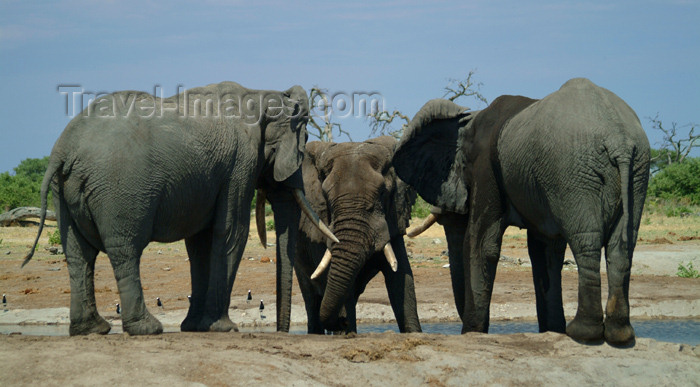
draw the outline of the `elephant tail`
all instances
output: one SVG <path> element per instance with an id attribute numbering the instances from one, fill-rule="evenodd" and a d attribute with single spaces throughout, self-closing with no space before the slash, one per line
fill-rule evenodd
<path id="1" fill-rule="evenodd" d="M 629 248 L 629 243 L 634 237 L 634 230 L 630 230 L 630 225 L 633 224 L 632 218 L 634 213 L 632 206 L 634 202 L 630 196 L 634 191 L 633 182 L 633 157 L 628 158 L 624 157 L 620 157 L 617 161 L 620 177 L 621 198 L 623 210 L 621 221 L 622 222 L 621 227 L 624 231 L 622 234 L 622 243 Z"/>
<path id="2" fill-rule="evenodd" d="M 43 179 L 40 193 L 41 197 L 41 208 L 39 229 L 35 240 L 30 250 L 26 256 L 21 266 L 22 268 L 30 261 L 33 256 L 40 237 L 42 233 L 45 222 L 47 207 L 47 201 L 49 187 L 52 180 L 62 163 L 58 162 L 51 158 L 46 172 Z"/>

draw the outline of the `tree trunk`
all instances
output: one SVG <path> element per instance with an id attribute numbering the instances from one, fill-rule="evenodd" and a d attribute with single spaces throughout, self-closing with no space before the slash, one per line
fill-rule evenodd
<path id="1" fill-rule="evenodd" d="M 33 223 L 26 220 L 30 218 L 35 218 L 39 219 L 41 215 L 41 209 L 36 207 L 17 207 L 0 215 L 0 226 L 6 227 L 9 226 L 23 226 L 27 223 Z M 46 216 L 46 220 L 56 221 L 56 217 L 55 212 L 47 210 Z"/>

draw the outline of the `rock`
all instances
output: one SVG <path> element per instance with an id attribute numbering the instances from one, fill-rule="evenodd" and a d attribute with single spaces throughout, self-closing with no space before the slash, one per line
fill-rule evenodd
<path id="1" fill-rule="evenodd" d="M 438 238 L 434 238 L 436 239 L 433 239 L 431 243 L 437 245 L 442 243 L 442 240 Z"/>
<path id="2" fill-rule="evenodd" d="M 52 246 L 44 248 L 51 253 L 53 255 L 63 254 L 63 253 L 62 249 L 57 246 Z"/>

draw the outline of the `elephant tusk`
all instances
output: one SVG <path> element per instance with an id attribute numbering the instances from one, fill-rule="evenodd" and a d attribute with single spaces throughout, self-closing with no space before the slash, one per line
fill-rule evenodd
<path id="1" fill-rule="evenodd" d="M 295 189 L 293 192 L 294 197 L 301 209 L 305 214 L 322 233 L 327 237 L 338 244 L 339 240 L 337 238 L 324 223 L 320 219 L 316 213 L 312 210 L 310 205 L 308 201 L 305 197 L 303 193 L 300 189 Z"/>
<path id="2" fill-rule="evenodd" d="M 419 235 L 421 234 L 434 224 L 438 219 L 438 218 L 434 213 L 430 213 L 429 215 L 424 221 L 421 225 L 411 230 L 406 234 L 410 238 L 414 238 Z"/>
<path id="3" fill-rule="evenodd" d="M 265 211 L 266 193 L 263 189 L 258 189 L 257 192 L 255 213 L 257 230 L 259 238 L 263 247 L 266 249 L 267 245 L 267 239 L 265 217 Z"/>
<path id="4" fill-rule="evenodd" d="M 320 263 L 310 278 L 313 280 L 319 277 L 328 267 L 330 263 L 331 259 L 331 253 L 329 249 L 327 249 L 323 256 L 323 257 Z"/>
<path id="5" fill-rule="evenodd" d="M 390 242 L 388 242 L 385 246 L 383 250 L 383 251 L 388 262 L 391 267 L 392 271 L 395 272 L 397 271 L 398 263 L 392 247 Z"/>

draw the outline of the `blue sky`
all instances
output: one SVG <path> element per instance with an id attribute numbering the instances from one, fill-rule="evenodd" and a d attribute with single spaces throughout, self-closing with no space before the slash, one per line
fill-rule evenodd
<path id="1" fill-rule="evenodd" d="M 334 92 L 377 92 L 383 95 L 387 110 L 399 109 L 411 117 L 429 99 L 441 97 L 449 78 L 464 79 L 470 70 L 476 70 L 475 80 L 483 83 L 482 92 L 489 100 L 506 93 L 541 98 L 559 88 L 568 78 L 586 77 L 618 94 L 636 111 L 654 146 L 660 139 L 646 118 L 657 114 L 666 124 L 700 122 L 700 1 L 487 1 L 323 2 L 308 2 L 304 6 L 288 2 L 266 1 L 71 1 L 47 2 L 0 0 L 0 172 L 10 170 L 25 158 L 46 156 L 70 118 L 65 113 L 65 97 L 56 90 L 59 85 L 73 84 L 93 93 L 132 89 L 152 92 L 158 84 L 166 96 L 176 93 L 178 85 L 188 88 L 229 80 L 257 89 L 286 89 L 297 83 L 308 90 L 316 85 Z M 369 136 L 369 122 L 359 117 L 336 120 L 359 141 Z M 475 100 L 460 100 L 462 105 L 483 109 Z"/>

